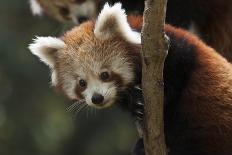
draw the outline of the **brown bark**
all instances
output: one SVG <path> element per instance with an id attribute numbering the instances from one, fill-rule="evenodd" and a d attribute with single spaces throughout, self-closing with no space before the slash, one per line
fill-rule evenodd
<path id="1" fill-rule="evenodd" d="M 144 21 L 142 33 L 142 42 L 143 64 L 143 77 L 142 81 L 143 85 L 143 91 L 145 103 L 144 129 L 144 137 L 145 149 L 146 155 L 166 155 L 166 148 L 164 134 L 163 104 L 164 91 L 163 84 L 163 71 L 164 63 L 167 53 L 168 47 L 167 40 L 164 33 L 164 25 L 165 21 L 166 9 L 167 0 L 146 0 L 145 5 L 144 17 Z"/>

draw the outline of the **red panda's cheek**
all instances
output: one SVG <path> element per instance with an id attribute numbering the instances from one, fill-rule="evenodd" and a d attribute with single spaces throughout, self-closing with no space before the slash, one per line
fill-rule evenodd
<path id="1" fill-rule="evenodd" d="M 121 76 L 118 74 L 114 72 L 111 73 L 110 81 L 114 82 L 116 86 L 121 87 L 124 85 L 123 79 L 122 76 Z"/>
<path id="2" fill-rule="evenodd" d="M 106 90 L 102 90 L 103 93 L 104 91 L 104 102 L 102 103 L 105 103 L 101 106 L 105 107 L 103 108 L 108 107 L 115 103 L 115 101 L 117 97 L 117 90 L 118 90 L 117 88 L 118 86 L 114 84 L 109 84 L 109 88 L 108 86 Z"/>
<path id="3" fill-rule="evenodd" d="M 78 85 L 76 85 L 75 90 L 74 90 L 76 95 L 78 99 L 84 99 L 84 95 L 83 97 L 82 93 L 85 89 L 82 88 Z"/>
<path id="4" fill-rule="evenodd" d="M 54 90 L 57 91 L 55 92 L 63 95 L 70 100 L 74 100 L 72 101 L 77 100 L 82 99 L 80 98 L 76 95 L 74 96 L 76 97 L 72 96 L 72 97 L 66 92 L 61 84 L 56 84 L 58 85 L 54 86 Z"/>

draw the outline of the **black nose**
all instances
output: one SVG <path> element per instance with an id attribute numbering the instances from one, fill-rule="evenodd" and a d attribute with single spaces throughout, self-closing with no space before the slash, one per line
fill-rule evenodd
<path id="1" fill-rule="evenodd" d="M 103 102 L 104 98 L 101 94 L 94 93 L 91 100 L 92 100 L 93 103 L 97 105 L 97 104 L 101 104 Z"/>
<path id="2" fill-rule="evenodd" d="M 88 20 L 89 18 L 86 16 L 78 16 L 77 19 L 79 22 L 80 23 L 82 23 Z"/>

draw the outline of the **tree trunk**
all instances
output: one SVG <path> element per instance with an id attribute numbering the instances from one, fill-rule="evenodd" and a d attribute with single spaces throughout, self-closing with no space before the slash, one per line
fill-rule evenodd
<path id="1" fill-rule="evenodd" d="M 145 4 L 144 19 L 142 34 L 142 42 L 143 64 L 143 76 L 142 80 L 143 86 L 143 91 L 145 103 L 144 130 L 144 139 L 145 149 L 146 155 L 166 155 L 166 149 L 164 131 L 163 106 L 164 91 L 163 82 L 163 71 L 164 63 L 167 53 L 168 49 L 167 38 L 164 33 L 164 27 L 166 12 L 166 8 L 167 0 L 146 0 Z"/>

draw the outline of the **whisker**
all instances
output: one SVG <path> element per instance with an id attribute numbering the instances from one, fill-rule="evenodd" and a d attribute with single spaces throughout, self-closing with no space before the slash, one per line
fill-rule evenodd
<path id="1" fill-rule="evenodd" d="M 89 114 L 90 106 L 87 106 L 86 110 L 87 118 L 89 118 Z"/>
<path id="2" fill-rule="evenodd" d="M 94 114 L 94 109 L 96 108 L 91 107 L 91 112 L 93 116 Z"/>
<path id="3" fill-rule="evenodd" d="M 97 110 L 98 109 L 94 108 L 95 114 L 96 117 L 97 115 Z"/>
<path id="4" fill-rule="evenodd" d="M 72 112 L 75 111 L 76 108 L 80 108 L 78 107 L 85 102 L 84 100 L 80 100 L 76 102 L 71 105 L 66 109 L 68 112 Z"/>
<path id="5" fill-rule="evenodd" d="M 79 107 L 75 112 L 75 116 L 77 116 L 81 110 L 82 110 L 88 106 L 85 104 L 83 104 L 80 106 Z"/>
<path id="6" fill-rule="evenodd" d="M 77 103 L 74 103 L 67 108 L 65 109 L 69 112 L 73 112 L 77 107 L 81 105 L 82 104 L 75 102 Z"/>
<path id="7" fill-rule="evenodd" d="M 134 87 L 136 89 L 142 91 L 142 89 L 140 85 L 138 85 Z"/>

